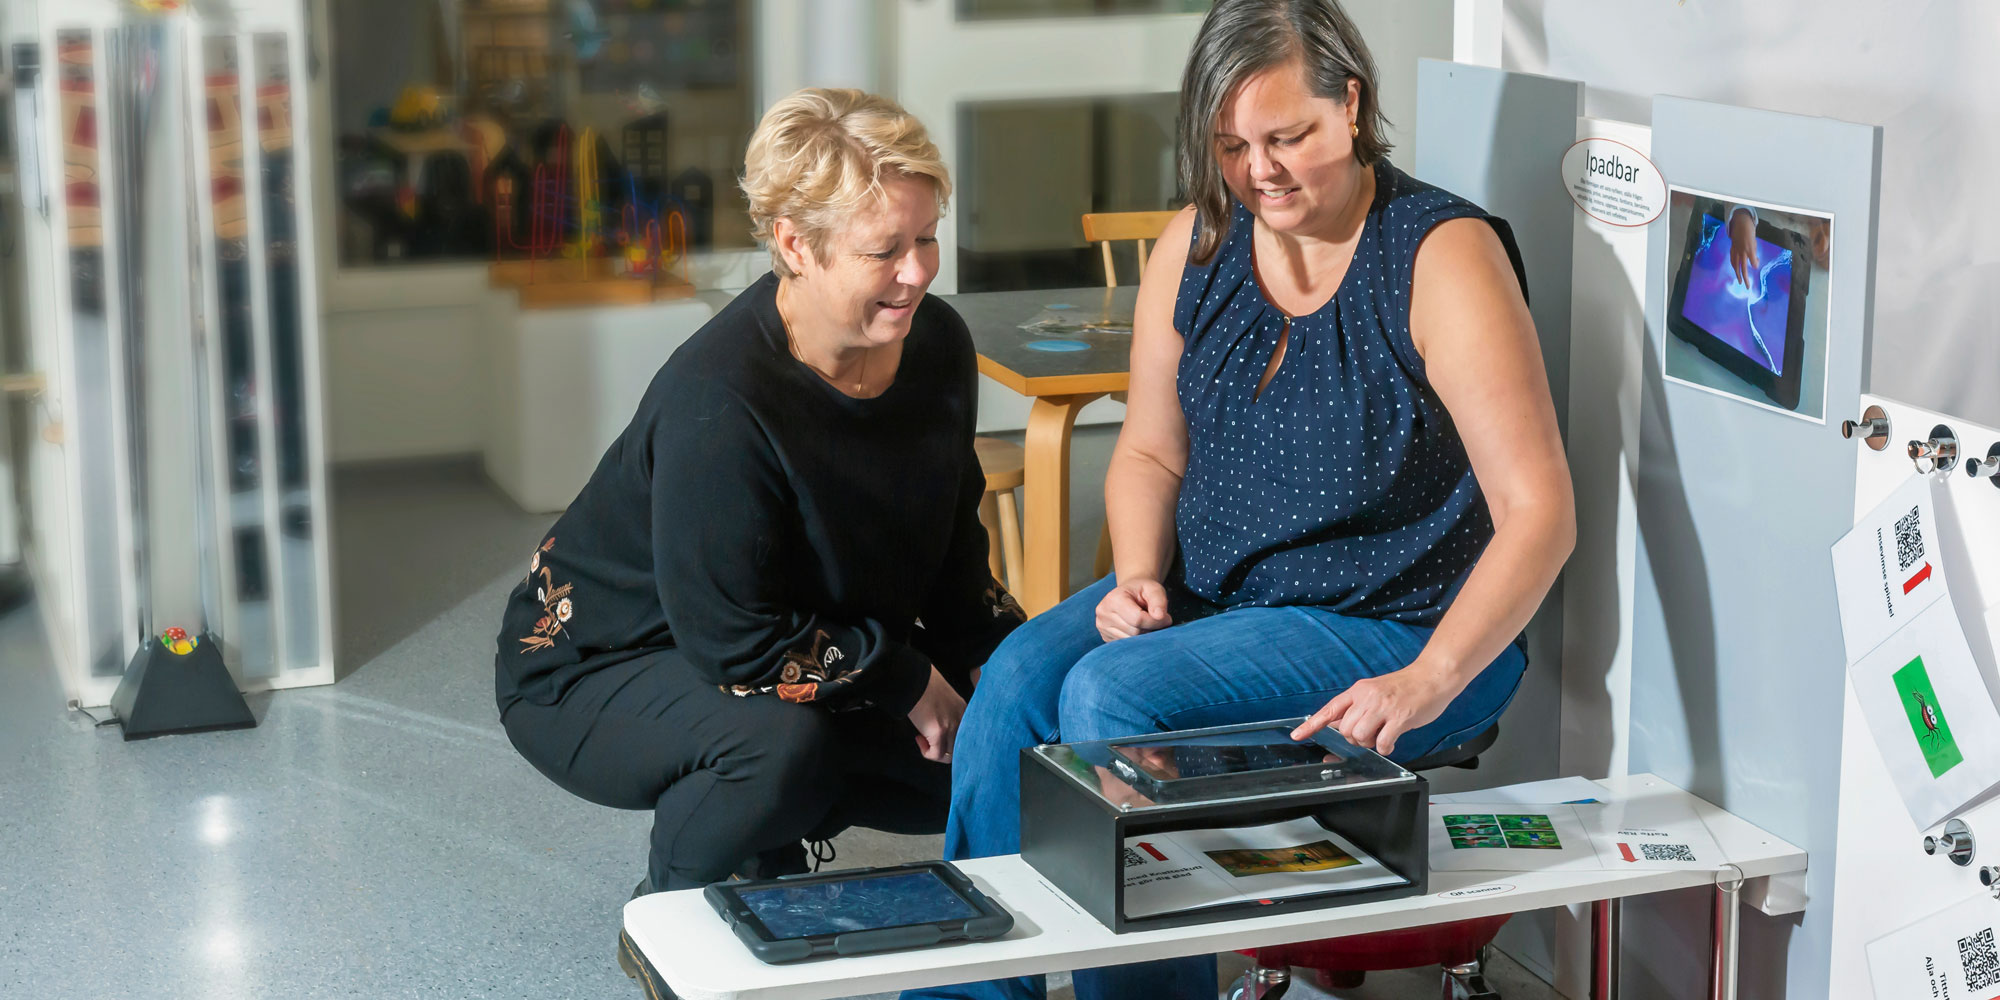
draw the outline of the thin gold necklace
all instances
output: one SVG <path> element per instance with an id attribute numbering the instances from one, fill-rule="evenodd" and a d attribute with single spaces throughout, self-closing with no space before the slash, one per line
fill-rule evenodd
<path id="1" fill-rule="evenodd" d="M 784 306 L 783 298 L 779 297 L 776 304 L 787 341 L 788 349 L 794 358 L 824 380 L 838 389 L 841 384 L 839 379 L 816 366 L 805 358 L 797 342 Z M 854 384 L 854 394 L 858 396 L 866 391 L 866 371 L 871 351 L 864 349 L 862 355 L 861 369 Z"/>

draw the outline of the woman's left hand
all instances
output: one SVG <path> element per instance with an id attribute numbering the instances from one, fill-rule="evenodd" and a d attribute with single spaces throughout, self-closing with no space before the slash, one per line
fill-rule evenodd
<path id="1" fill-rule="evenodd" d="M 1387 674 L 1358 681 L 1328 703 L 1291 734 L 1294 740 L 1303 739 L 1325 727 L 1332 726 L 1346 741 L 1387 756 L 1401 736 L 1437 719 L 1464 687 L 1444 671 L 1420 662 Z"/>

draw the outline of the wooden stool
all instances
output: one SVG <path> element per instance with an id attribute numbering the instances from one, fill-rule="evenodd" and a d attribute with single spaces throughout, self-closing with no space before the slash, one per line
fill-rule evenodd
<path id="1" fill-rule="evenodd" d="M 989 541 L 989 567 L 992 575 L 1011 591 L 1018 591 L 1023 559 L 1021 519 L 1014 491 L 1023 485 L 1025 451 L 1021 445 L 997 438 L 975 437 L 975 449 L 985 480 L 985 492 L 981 499 L 979 517 L 987 532 Z"/>

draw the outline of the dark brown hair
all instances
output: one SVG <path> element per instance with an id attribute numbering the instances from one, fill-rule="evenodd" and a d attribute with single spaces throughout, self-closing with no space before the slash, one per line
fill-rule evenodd
<path id="1" fill-rule="evenodd" d="M 1213 132 L 1225 101 L 1244 80 L 1257 73 L 1299 58 L 1315 95 L 1345 102 L 1348 80 L 1359 80 L 1355 154 L 1363 165 L 1376 163 L 1392 148 L 1385 136 L 1388 123 L 1376 99 L 1376 65 L 1357 28 L 1335 0 L 1217 0 L 1197 33 L 1184 73 L 1177 129 L 1179 180 L 1197 210 L 1197 239 L 1189 260 L 1196 265 L 1209 263 L 1225 238 L 1231 216 L 1230 197 L 1215 159 Z"/>

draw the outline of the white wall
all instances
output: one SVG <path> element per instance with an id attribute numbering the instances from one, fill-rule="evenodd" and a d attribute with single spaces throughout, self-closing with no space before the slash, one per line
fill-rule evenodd
<path id="1" fill-rule="evenodd" d="M 442 266 L 370 273 L 350 271 L 330 282 L 323 325 L 329 452 L 334 463 L 478 452 L 483 442 L 485 414 L 483 369 L 482 304 L 489 292 L 483 266 Z"/>
<path id="2" fill-rule="evenodd" d="M 1961 868 L 1918 851 L 1921 833 L 1911 820 L 1850 682 L 1846 687 L 1840 765 L 1841 792 L 1836 856 L 1830 1000 L 1893 1000 L 1892 994 L 1874 991 L 1867 945 L 1880 937 L 1961 902 L 1987 894 L 1978 881 L 1978 866 L 1993 864 L 1991 833 L 2000 827 L 2000 797 L 1988 795 L 1956 813 L 1980 839 L 1973 867 Z M 1980 673 L 1990 689 L 1994 684 L 1994 638 L 2000 635 L 2000 564 L 1976 556 L 2000 549 L 2000 492 L 1963 474 L 1949 474 L 1937 503 L 1938 542 L 1951 597 Z M 1890 416 L 1893 441 L 1943 422 L 1956 430 L 1966 457 L 1984 456 L 1991 441 L 2000 440 L 2000 428 L 1975 426 L 1955 415 L 1910 406 L 1889 398 L 1863 397 L 1863 403 L 1880 403 Z M 1854 514 L 1858 520 L 1911 478 L 1911 464 L 1898 447 L 1876 452 L 1857 445 Z M 1813 865 L 1829 863 L 1816 854 Z"/>
<path id="3" fill-rule="evenodd" d="M 1883 174 L 1870 391 L 1916 402 L 1989 424 L 2000 423 L 2000 395 L 1989 387 L 2000 366 L 2000 339 L 1993 336 L 1990 291 L 2000 280 L 2000 202 L 1991 195 L 1990 168 L 2000 154 L 2000 13 L 1991 0 L 1935 0 L 1919 4 L 1891 4 L 1873 0 L 1757 0 L 1753 3 L 1571 0 L 1505 0 L 1502 66 L 1586 81 L 1588 114 L 1646 123 L 1655 93 L 1883 125 Z"/>

